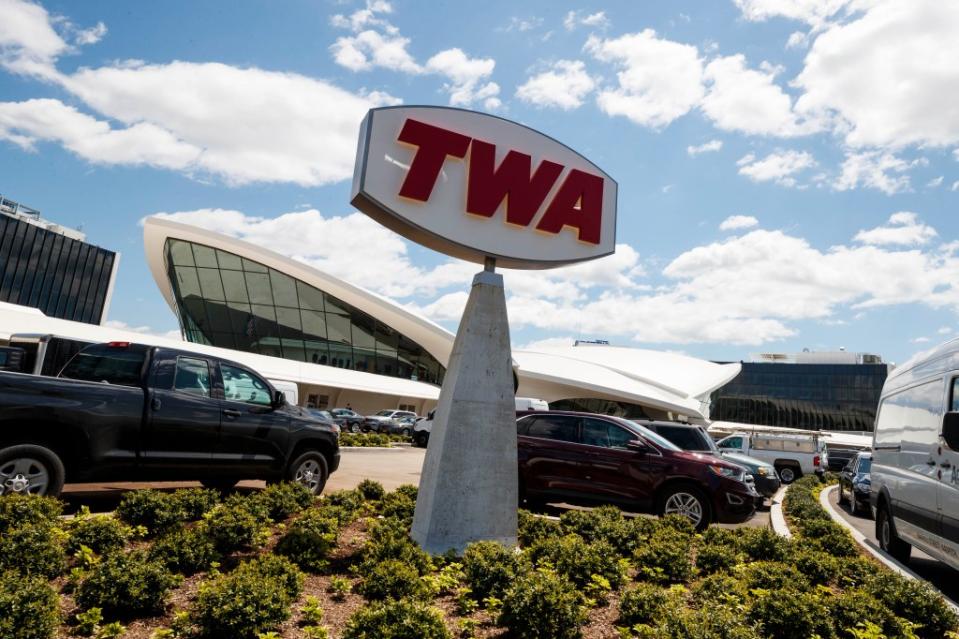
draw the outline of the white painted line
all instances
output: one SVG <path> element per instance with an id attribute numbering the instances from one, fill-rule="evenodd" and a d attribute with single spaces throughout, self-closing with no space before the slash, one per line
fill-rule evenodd
<path id="1" fill-rule="evenodd" d="M 846 520 L 833 506 L 829 498 L 832 491 L 836 490 L 838 486 L 833 486 L 821 491 L 819 500 L 821 504 L 833 520 L 845 527 L 851 534 L 857 543 L 885 566 L 894 572 L 910 580 L 925 581 L 910 569 L 883 551 L 872 542 L 862 533 Z M 959 606 L 939 591 L 930 583 L 926 582 L 935 590 L 941 594 L 945 600 L 955 611 L 959 612 Z"/>
<path id="2" fill-rule="evenodd" d="M 789 529 L 784 516 L 782 508 L 782 503 L 789 485 L 783 485 L 770 499 L 770 523 L 774 532 L 783 537 L 787 538 L 791 538 L 792 534 Z"/>

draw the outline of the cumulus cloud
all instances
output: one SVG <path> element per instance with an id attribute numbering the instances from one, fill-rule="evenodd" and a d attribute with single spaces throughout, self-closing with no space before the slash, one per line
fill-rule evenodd
<path id="1" fill-rule="evenodd" d="M 366 71 L 377 67 L 410 73 L 421 73 L 422 69 L 407 50 L 410 40 L 399 35 L 386 35 L 373 30 L 364 30 L 352 36 L 339 37 L 330 48 L 336 63 L 354 71 Z"/>
<path id="2" fill-rule="evenodd" d="M 110 328 L 137 333 L 174 340 L 183 340 L 179 329 L 164 330 L 160 329 L 156 329 L 148 325 L 131 325 L 121 320 L 106 320 L 105 325 Z"/>
<path id="3" fill-rule="evenodd" d="M 53 27 L 51 17 L 43 6 L 24 0 L 0 0 L 0 66 L 15 73 L 35 75 L 46 77 L 50 76 L 57 58 L 70 50 L 69 46 Z"/>
<path id="4" fill-rule="evenodd" d="M 722 231 L 737 230 L 749 228 L 759 225 L 758 219 L 752 216 L 740 215 L 734 215 L 726 218 L 720 223 L 719 228 Z"/>
<path id="5" fill-rule="evenodd" d="M 584 26 L 595 29 L 605 29 L 609 27 L 610 22 L 604 11 L 601 11 L 590 14 L 584 14 L 584 12 L 571 10 L 564 16 L 563 25 L 567 31 L 572 31 L 580 26 Z"/>
<path id="6" fill-rule="evenodd" d="M 652 29 L 608 39 L 590 36 L 584 49 L 598 60 L 618 66 L 617 87 L 601 90 L 596 101 L 601 110 L 612 116 L 624 116 L 638 124 L 656 128 L 665 126 L 688 112 L 699 103 L 703 96 L 702 75 L 702 62 L 696 47 L 661 38 Z"/>
<path id="7" fill-rule="evenodd" d="M 938 234 L 935 229 L 920 222 L 917 214 L 912 212 L 898 212 L 889 217 L 887 225 L 867 230 L 860 230 L 853 239 L 858 242 L 875 245 L 896 245 L 915 246 L 924 245 L 936 238 Z"/>
<path id="8" fill-rule="evenodd" d="M 583 98 L 595 88 L 595 81 L 586 71 L 583 61 L 559 60 L 552 65 L 550 69 L 531 77 L 517 89 L 516 94 L 522 101 L 539 106 L 560 108 L 567 111 L 582 106 Z"/>
<path id="9" fill-rule="evenodd" d="M 816 161 L 810 153 L 804 151 L 786 150 L 779 150 L 759 160 L 754 154 L 747 154 L 738 161 L 739 173 L 756 182 L 772 181 L 783 186 L 792 187 L 797 185 L 797 181 L 794 176 L 806 169 L 816 165 Z"/>
<path id="10" fill-rule="evenodd" d="M 692 146 L 693 145 L 687 146 L 687 152 L 692 158 L 703 153 L 720 151 L 724 143 L 720 140 L 714 139 L 700 145 Z"/>
<path id="11" fill-rule="evenodd" d="M 733 0 L 747 20 L 754 21 L 763 21 L 777 17 L 805 22 L 813 26 L 821 25 L 847 6 L 853 0 Z"/>
<path id="12" fill-rule="evenodd" d="M 499 84 L 486 80 L 492 75 L 496 62 L 491 58 L 472 58 L 457 47 L 436 53 L 426 63 L 426 70 L 444 75 L 450 81 L 443 87 L 449 94 L 449 103 L 454 106 L 467 106 L 479 101 L 484 101 L 485 106 L 492 109 L 499 106 L 498 96 L 500 89 Z"/>
<path id="13" fill-rule="evenodd" d="M 911 182 L 907 171 L 918 164 L 922 164 L 924 160 L 916 160 L 909 162 L 889 152 L 872 150 L 861 152 L 848 152 L 842 165 L 840 174 L 833 183 L 833 188 L 841 192 L 861 187 L 877 189 L 888 195 L 910 190 Z"/>

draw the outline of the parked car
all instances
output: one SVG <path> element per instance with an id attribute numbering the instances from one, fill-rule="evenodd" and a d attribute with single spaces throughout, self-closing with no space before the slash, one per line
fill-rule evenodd
<path id="1" fill-rule="evenodd" d="M 738 523 L 749 519 L 754 513 L 757 494 L 746 482 L 743 468 L 711 455 L 684 451 L 663 437 L 635 422 L 616 417 L 574 412 L 547 411 L 528 414 L 517 420 L 520 497 L 532 505 L 555 501 L 589 504 L 613 503 L 631 511 L 685 515 L 699 531 L 712 522 Z"/>
<path id="2" fill-rule="evenodd" d="M 828 470 L 841 473 L 861 450 L 844 447 L 841 448 L 827 443 L 828 466 Z"/>
<path id="3" fill-rule="evenodd" d="M 341 433 L 345 424 L 344 420 L 337 418 L 329 411 L 321 409 L 309 408 L 304 409 L 311 415 L 322 421 L 327 422 L 332 425 L 337 436 Z"/>
<path id="4" fill-rule="evenodd" d="M 388 427 L 387 433 L 407 436 L 411 436 L 415 425 L 418 422 L 424 420 L 424 417 L 412 416 L 405 416 L 393 420 L 393 421 Z"/>
<path id="5" fill-rule="evenodd" d="M 197 480 L 222 489 L 242 479 L 289 480 L 299 482 L 316 494 L 321 493 L 329 474 L 337 469 L 341 455 L 333 426 L 286 402 L 285 396 L 253 371 L 237 363 L 204 354 L 123 342 L 87 346 L 71 359 L 57 377 L 0 371 L 0 492 L 59 495 L 64 482 L 103 480 L 112 481 Z"/>
<path id="6" fill-rule="evenodd" d="M 330 411 L 334 417 L 343 420 L 343 429 L 353 433 L 357 433 L 361 432 L 365 417 L 348 408 L 335 408 Z"/>
<path id="7" fill-rule="evenodd" d="M 415 413 L 408 411 L 390 409 L 386 409 L 378 412 L 373 415 L 365 417 L 363 428 L 364 432 L 369 432 L 388 433 L 392 424 L 396 419 L 409 416 L 416 417 Z"/>
<path id="8" fill-rule="evenodd" d="M 839 504 L 849 503 L 853 514 L 863 510 L 871 513 L 871 508 L 869 502 L 871 491 L 871 477 L 870 470 L 873 456 L 868 452 L 860 452 L 850 461 L 840 474 L 839 483 Z"/>
<path id="9" fill-rule="evenodd" d="M 752 477 L 756 490 L 762 497 L 771 497 L 778 491 L 781 483 L 774 467 L 765 461 L 738 453 L 731 450 L 718 448 L 715 443 L 702 426 L 691 424 L 638 420 L 640 424 L 664 437 L 683 450 L 699 452 L 719 456 L 728 461 L 743 467 L 747 473 L 747 478 Z"/>
<path id="10" fill-rule="evenodd" d="M 912 545 L 959 571 L 959 341 L 953 340 L 933 349 L 890 372 L 881 393 L 873 437 L 870 502 L 875 512 L 876 536 L 882 549 L 901 561 L 908 561 Z"/>
<path id="11" fill-rule="evenodd" d="M 825 446 L 825 440 L 816 433 L 751 433 L 739 432 L 722 439 L 716 444 L 720 450 L 736 452 L 771 463 L 776 470 L 783 484 L 789 484 L 806 474 L 824 474 L 828 466 L 828 457 Z"/>
<path id="12" fill-rule="evenodd" d="M 412 432 L 413 444 L 419 447 L 427 447 L 434 417 L 435 409 L 429 412 L 425 419 L 421 418 L 414 424 Z M 549 406 L 547 402 L 540 399 L 525 397 L 515 397 L 515 408 L 518 414 L 526 412 L 543 411 L 549 411 Z"/>

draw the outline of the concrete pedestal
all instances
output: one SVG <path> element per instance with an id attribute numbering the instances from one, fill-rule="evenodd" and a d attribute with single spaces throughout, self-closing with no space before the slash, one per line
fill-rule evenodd
<path id="1" fill-rule="evenodd" d="M 461 553 L 469 543 L 480 540 L 494 540 L 510 546 L 517 543 L 517 506 L 518 496 L 516 419 L 509 332 L 502 275 L 487 271 L 476 275 L 456 337 L 435 414 L 420 483 L 411 536 L 427 553 L 438 554 L 451 550 Z"/>

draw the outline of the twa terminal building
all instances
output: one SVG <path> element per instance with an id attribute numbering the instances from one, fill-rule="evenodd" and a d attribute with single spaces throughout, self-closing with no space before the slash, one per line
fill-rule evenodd
<path id="1" fill-rule="evenodd" d="M 402 408 L 424 414 L 436 405 L 455 334 L 388 299 L 282 255 L 220 233 L 158 218 L 148 218 L 144 224 L 144 247 L 149 267 L 162 295 L 179 321 L 184 342 L 93 324 L 50 317 L 36 308 L 0 302 L 0 341 L 17 334 L 50 334 L 86 342 L 133 341 L 204 352 L 245 364 L 266 377 L 300 404 L 324 408 L 349 406 L 364 415 L 386 408 Z M 739 363 L 722 365 L 673 353 L 598 345 L 512 350 L 518 396 L 543 399 L 556 409 L 577 409 L 635 417 L 707 421 L 710 393 L 738 376 Z"/>

